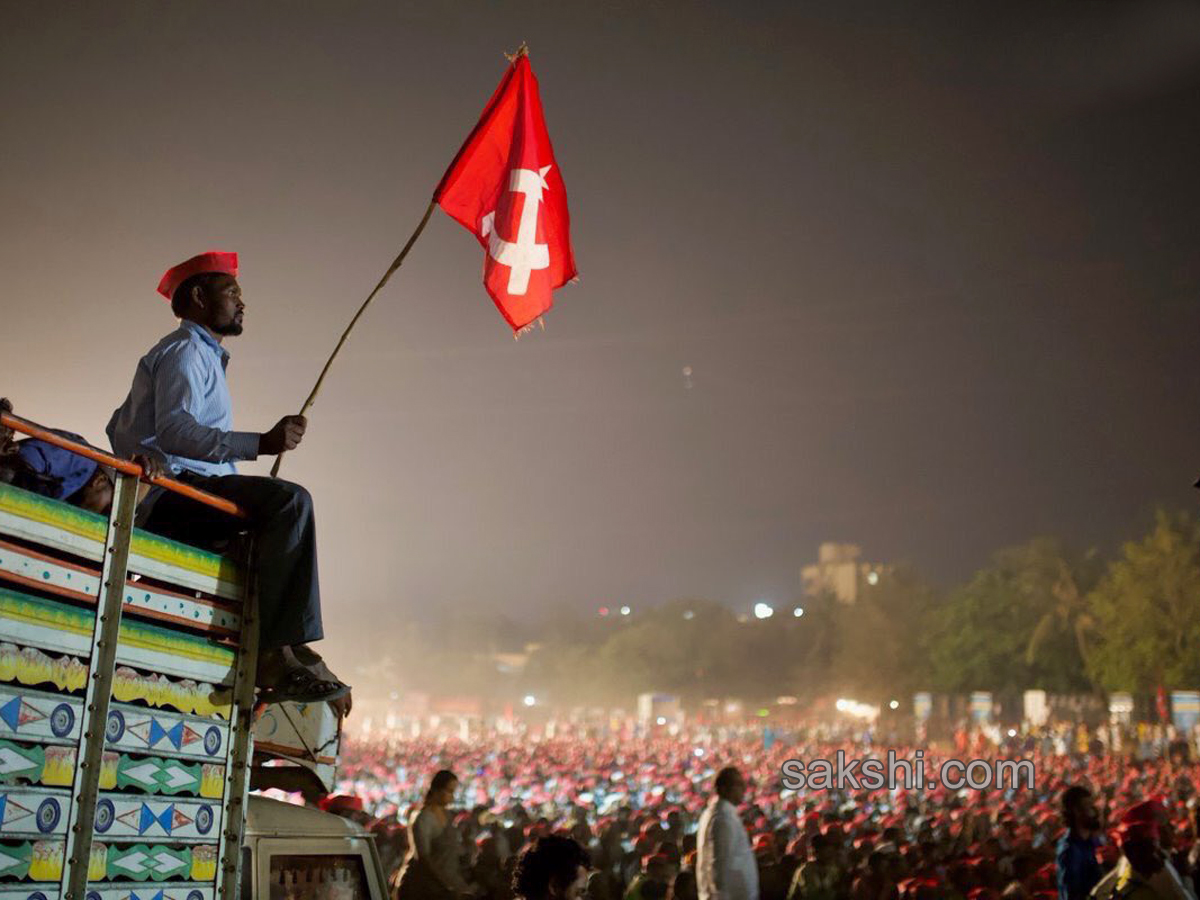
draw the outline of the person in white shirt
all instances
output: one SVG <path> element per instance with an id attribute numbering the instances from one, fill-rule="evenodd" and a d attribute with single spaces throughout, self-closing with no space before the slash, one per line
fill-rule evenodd
<path id="1" fill-rule="evenodd" d="M 741 772 L 733 767 L 725 767 L 716 775 L 714 786 L 715 793 L 701 815 L 697 837 L 697 883 L 699 900 L 759 900 L 759 880 L 756 862 L 746 830 L 736 810 L 745 796 L 746 784 Z"/>

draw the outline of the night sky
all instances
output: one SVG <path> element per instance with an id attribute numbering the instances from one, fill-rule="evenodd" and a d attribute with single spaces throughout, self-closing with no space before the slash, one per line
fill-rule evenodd
<path id="1" fill-rule="evenodd" d="M 533 616 L 550 607 L 643 606 L 687 595 L 736 604 L 791 599 L 821 540 L 858 542 L 873 561 L 909 561 L 943 585 L 969 575 L 996 548 L 1047 533 L 1110 552 L 1145 526 L 1156 503 L 1193 508 L 1200 465 L 1200 379 L 1198 375 L 1200 8 L 1192 3 L 544 3 L 38 3 L 0 2 L 0 251 L 4 393 L 29 417 L 100 442 L 141 355 L 175 323 L 154 289 L 165 267 L 209 248 L 240 252 L 247 332 L 227 344 L 238 428 L 263 431 L 300 405 L 342 327 L 402 245 L 521 40 L 527 40 L 570 203 L 581 283 L 561 289 L 544 329 L 515 340 L 479 284 L 483 252 L 468 233 L 440 212 L 349 342 L 310 418 L 309 436 L 282 469 L 316 495 L 329 650 L 338 661 L 385 642 L 391 627 L 441 606 Z M 270 459 L 241 469 L 266 474 Z"/>

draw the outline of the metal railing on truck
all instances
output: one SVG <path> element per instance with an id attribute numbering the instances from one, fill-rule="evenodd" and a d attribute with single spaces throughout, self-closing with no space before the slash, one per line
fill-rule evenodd
<path id="1" fill-rule="evenodd" d="M 248 549 L 237 561 L 133 528 L 141 467 L 58 435 L 21 417 L 0 413 L 0 425 L 88 458 L 114 470 L 114 495 L 108 518 L 5 484 L 0 484 L 0 900 L 127 900 L 131 896 L 169 900 L 232 900 L 237 894 L 248 775 L 258 635 Z M 245 514 L 234 503 L 171 479 L 155 477 L 152 483 L 237 517 Z"/>

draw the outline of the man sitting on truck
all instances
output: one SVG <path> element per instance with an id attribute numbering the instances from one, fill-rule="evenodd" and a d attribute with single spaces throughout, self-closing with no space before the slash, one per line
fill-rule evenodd
<path id="1" fill-rule="evenodd" d="M 238 503 L 247 513 L 248 520 L 239 520 L 170 492 L 153 489 L 139 508 L 138 523 L 149 530 L 186 543 L 209 546 L 247 528 L 256 544 L 261 653 L 257 677 L 260 702 L 329 702 L 349 695 L 350 688 L 332 675 L 308 644 L 323 638 L 312 499 L 304 487 L 276 478 L 238 475 L 234 463 L 295 449 L 304 435 L 306 423 L 302 416 L 286 416 L 265 433 L 235 431 L 226 375 L 229 354 L 222 341 L 242 333 L 244 309 L 235 253 L 211 252 L 198 255 L 166 271 L 157 289 L 169 302 L 181 325 L 157 343 L 138 363 L 128 396 L 111 418 L 106 431 L 118 456 L 146 453 L 160 458 L 174 478 Z"/>

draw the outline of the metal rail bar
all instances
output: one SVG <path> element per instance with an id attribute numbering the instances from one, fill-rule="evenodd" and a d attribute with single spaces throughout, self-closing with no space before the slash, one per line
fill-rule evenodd
<path id="1" fill-rule="evenodd" d="M 259 641 L 259 629 L 256 579 L 248 579 L 242 609 L 242 637 L 238 649 L 226 765 L 226 779 L 222 796 L 221 837 L 218 866 L 219 900 L 235 900 L 240 896 L 241 866 L 242 861 L 241 848 L 245 823 L 245 799 L 247 795 L 253 749 L 253 724 Z M 257 564 L 256 551 L 252 546 L 246 556 L 251 571 Z"/>
<path id="2" fill-rule="evenodd" d="M 231 501 L 170 478 L 160 477 L 145 480 L 142 468 L 129 460 L 123 460 L 84 444 L 65 438 L 38 424 L 14 415 L 0 412 L 0 426 L 46 442 L 109 467 L 120 473 L 133 476 L 237 517 L 246 518 L 246 512 Z"/>
<path id="3" fill-rule="evenodd" d="M 121 471 L 117 476 L 107 532 L 100 594 L 88 663 L 89 672 L 84 702 L 85 718 L 81 746 L 76 756 L 66 842 L 65 900 L 82 900 L 86 893 L 102 756 L 105 744 L 109 703 L 111 698 L 134 515 L 137 503 L 137 476 Z"/>

